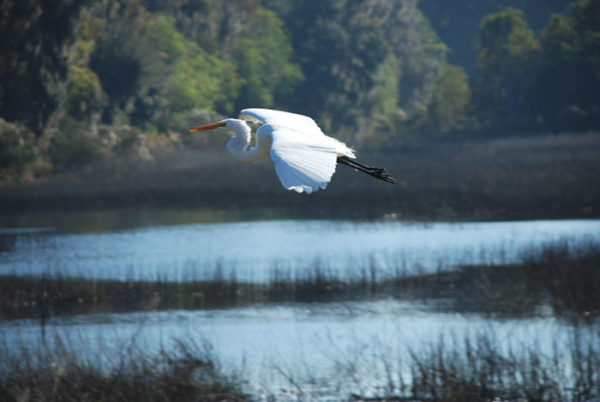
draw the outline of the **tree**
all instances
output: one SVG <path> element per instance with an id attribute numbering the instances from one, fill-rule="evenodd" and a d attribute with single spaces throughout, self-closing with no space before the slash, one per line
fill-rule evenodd
<path id="1" fill-rule="evenodd" d="M 361 112 L 360 105 L 374 84 L 373 78 L 379 64 L 384 60 L 388 50 L 386 42 L 376 20 L 369 17 L 362 8 L 365 1 L 357 0 L 339 0 L 324 2 L 303 0 L 294 2 L 287 7 L 288 14 L 283 16 L 290 33 L 292 42 L 305 78 L 295 92 L 294 108 L 317 118 L 326 130 L 332 130 L 343 136 L 346 130 L 352 132 L 357 129 Z"/>
<path id="2" fill-rule="evenodd" d="M 118 2 L 117 0 L 108 0 L 97 5 L 92 4 L 88 10 L 90 15 L 106 22 L 106 28 L 95 40 L 94 48 L 90 56 L 88 66 L 99 77 L 103 91 L 107 94 L 107 103 L 102 112 L 102 123 L 111 124 L 123 116 L 123 112 L 132 101 L 140 89 L 140 81 L 145 61 L 153 58 L 153 54 L 146 54 L 146 60 L 140 59 L 139 54 L 150 51 L 146 48 L 141 49 L 140 44 L 144 29 L 148 23 L 147 19 L 142 17 L 145 13 L 143 8 L 137 2 L 131 1 Z"/>
<path id="3" fill-rule="evenodd" d="M 292 43 L 305 78 L 296 91 L 296 109 L 316 117 L 325 129 L 335 131 L 337 135 L 380 142 L 384 137 L 397 134 L 392 122 L 400 115 L 408 117 L 426 112 L 434 83 L 445 63 L 446 46 L 441 43 L 418 8 L 415 0 L 394 1 L 380 0 L 340 0 L 321 2 L 304 0 L 300 1 L 267 1 L 268 5 L 282 14 L 291 35 Z"/>
<path id="4" fill-rule="evenodd" d="M 537 82 L 532 93 L 532 101 L 537 107 L 536 111 L 541 118 L 544 128 L 558 130 L 575 130 L 579 131 L 600 128 L 600 102 L 598 94 L 600 90 L 600 0 L 580 0 L 573 3 L 567 15 L 554 14 L 542 32 L 543 56 Z"/>
<path id="5" fill-rule="evenodd" d="M 175 119 L 180 118 L 186 113 L 194 109 L 202 109 L 210 111 L 218 110 L 231 112 L 233 108 L 233 101 L 236 97 L 238 85 L 235 76 L 235 66 L 232 62 L 220 59 L 216 56 L 204 51 L 192 42 L 187 42 L 187 52 L 172 66 L 172 71 L 167 79 L 164 95 L 168 109 Z"/>
<path id="6" fill-rule="evenodd" d="M 8 120 L 21 122 L 37 135 L 41 135 L 51 114 L 57 105 L 55 90 L 65 78 L 68 70 L 63 50 L 72 38 L 72 24 L 84 0 L 5 0 L 0 3 L 0 65 L 0 115 Z"/>
<path id="7" fill-rule="evenodd" d="M 524 19 L 522 11 L 515 8 L 510 8 L 505 11 L 489 15 L 483 19 L 477 43 L 478 51 L 478 76 L 475 94 L 478 116 L 485 127 L 496 129 L 505 129 L 516 128 L 521 116 L 526 92 L 532 83 L 537 66 L 540 48 L 540 44 Z"/>
<path id="8" fill-rule="evenodd" d="M 300 67 L 292 61 L 293 57 L 293 50 L 284 30 L 283 23 L 271 10 L 259 9 L 255 16 L 257 23 L 247 26 L 239 42 L 237 53 L 238 73 L 242 81 L 239 96 L 236 103 L 239 109 L 251 105 L 259 107 L 272 107 L 276 105 L 280 107 L 291 104 L 288 97 L 303 78 Z"/>
<path id="9" fill-rule="evenodd" d="M 238 80 L 235 74 L 235 66 L 232 61 L 202 49 L 193 41 L 187 38 L 177 29 L 175 18 L 161 13 L 151 14 L 134 2 L 131 10 L 126 8 L 112 22 L 109 29 L 98 39 L 89 66 L 99 77 L 101 84 L 109 99 L 102 118 L 105 124 L 133 124 L 143 129 L 170 130 L 175 120 L 180 119 L 195 109 L 205 109 L 209 111 L 231 112 L 237 94 Z M 97 12 L 103 17 L 108 18 L 109 10 L 102 9 Z"/>
<path id="10" fill-rule="evenodd" d="M 448 57 L 450 63 L 462 66 L 470 77 L 475 77 L 476 69 L 476 57 L 477 51 L 475 38 L 477 37 L 482 19 L 487 15 L 502 11 L 511 6 L 515 6 L 522 10 L 529 25 L 536 32 L 540 30 L 546 25 L 551 14 L 564 11 L 573 0 L 493 0 L 421 0 L 418 7 L 423 11 L 440 37 L 452 50 Z"/>
<path id="11" fill-rule="evenodd" d="M 429 111 L 430 115 L 429 118 L 431 129 L 435 135 L 440 136 L 463 129 L 467 119 L 466 111 L 469 104 L 471 95 L 468 77 L 463 67 L 448 64 L 437 80 L 433 93 Z"/>
<path id="12" fill-rule="evenodd" d="M 234 74 L 234 67 L 232 63 L 202 49 L 194 42 L 184 37 L 176 28 L 174 18 L 160 14 L 148 20 L 136 42 L 134 53 L 142 66 L 139 82 L 139 88 L 136 94 L 136 113 L 140 112 L 140 99 L 152 99 L 148 110 L 144 111 L 150 120 L 141 123 L 153 122 L 162 131 L 166 131 L 172 124 L 172 120 L 179 119 L 194 109 L 204 109 L 212 111 L 226 104 L 229 111 L 237 93 Z"/>
<path id="13" fill-rule="evenodd" d="M 5 181 L 18 180 L 27 170 L 29 166 L 38 160 L 39 154 L 34 133 L 28 129 L 23 124 L 17 123 L 9 123 L 0 117 L 0 182 Z"/>

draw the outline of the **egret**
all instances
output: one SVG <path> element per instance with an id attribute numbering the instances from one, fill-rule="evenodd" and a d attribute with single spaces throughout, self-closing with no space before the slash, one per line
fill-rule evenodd
<path id="1" fill-rule="evenodd" d="M 215 123 L 200 125 L 191 129 L 190 132 L 194 132 L 222 128 L 232 129 L 236 134 L 226 144 L 227 151 L 238 160 L 246 162 L 256 162 L 270 157 L 274 164 L 276 172 L 283 187 L 301 193 L 312 193 L 320 188 L 325 189 L 335 171 L 337 163 L 343 164 L 389 183 L 396 183 L 395 179 L 388 175 L 384 168 L 371 167 L 358 162 L 354 151 L 342 142 L 324 134 L 312 118 L 303 115 L 268 109 L 251 108 L 242 110 L 238 119 L 228 118 Z M 256 144 L 252 145 L 252 131 L 255 127 Z"/>

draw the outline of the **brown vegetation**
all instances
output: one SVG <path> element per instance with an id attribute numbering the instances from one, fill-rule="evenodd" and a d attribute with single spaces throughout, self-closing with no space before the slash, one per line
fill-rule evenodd
<path id="1" fill-rule="evenodd" d="M 310 270 L 295 273 L 273 267 L 270 279 L 265 283 L 242 282 L 235 279 L 235 274 L 228 279 L 223 276 L 220 266 L 215 266 L 213 278 L 206 280 L 165 281 L 159 278 L 147 281 L 135 280 L 124 281 L 78 278 L 47 275 L 36 277 L 4 276 L 0 282 L 0 313 L 3 318 L 40 318 L 42 323 L 50 316 L 104 312 L 119 312 L 149 310 L 226 308 L 262 304 L 297 303 L 320 303 L 388 298 L 411 300 L 425 304 L 436 310 L 465 313 L 476 313 L 500 317 L 524 318 L 550 314 L 574 322 L 592 321 L 600 317 L 600 246 L 592 244 L 576 249 L 561 244 L 524 254 L 520 262 L 508 265 L 492 265 L 470 266 L 428 274 L 410 275 L 399 269 L 394 277 L 386 277 L 375 267 L 355 267 L 353 277 L 343 277 L 327 267 L 317 264 Z"/>
<path id="2" fill-rule="evenodd" d="M 219 369 L 207 354 L 188 343 L 179 342 L 176 350 L 168 352 L 164 349 L 154 358 L 146 357 L 136 344 L 118 357 L 112 356 L 113 361 L 120 361 L 114 368 L 101 367 L 101 360 L 108 356 L 96 355 L 98 361 L 78 359 L 66 344 L 67 339 L 58 337 L 59 346 L 49 348 L 42 348 L 29 345 L 21 345 L 21 350 L 9 350 L 6 345 L 0 346 L 0 400 L 8 402 L 27 401 L 109 401 L 113 402 L 142 401 L 246 401 L 249 397 L 240 391 L 238 384 L 221 374 Z"/>
<path id="3" fill-rule="evenodd" d="M 295 217 L 343 217 L 378 218 L 387 215 L 405 219 L 487 220 L 594 217 L 600 216 L 600 164 L 600 135 L 589 134 L 576 136 L 556 136 L 455 141 L 451 142 L 406 144 L 389 152 L 364 152 L 358 158 L 368 164 L 383 166 L 399 181 L 396 185 L 386 184 L 340 165 L 327 189 L 308 196 L 286 191 L 280 185 L 270 162 L 248 165 L 232 160 L 222 148 L 172 151 L 156 154 L 153 162 L 112 161 L 90 166 L 73 174 L 65 174 L 31 183 L 5 185 L 0 193 L 0 210 L 4 216 L 43 210 L 91 210 L 101 208 L 130 208 L 157 207 L 226 209 L 230 214 L 242 216 L 262 211 L 272 216 Z"/>

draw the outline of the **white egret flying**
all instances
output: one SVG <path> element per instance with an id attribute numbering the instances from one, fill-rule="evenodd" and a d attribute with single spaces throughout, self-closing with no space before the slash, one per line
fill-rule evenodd
<path id="1" fill-rule="evenodd" d="M 320 188 L 325 189 L 335 171 L 337 163 L 344 164 L 354 169 L 390 183 L 396 183 L 395 179 L 388 175 L 385 169 L 367 166 L 356 161 L 354 151 L 343 143 L 324 134 L 312 118 L 288 112 L 265 109 L 252 108 L 242 110 L 238 119 L 230 118 L 214 123 L 202 125 L 192 128 L 190 132 L 224 128 L 233 130 L 236 134 L 226 144 L 227 151 L 235 158 L 247 162 L 256 162 L 270 157 L 274 164 L 276 172 L 284 188 L 298 192 L 312 193 Z M 253 127 L 257 127 L 255 145 L 251 146 Z"/>

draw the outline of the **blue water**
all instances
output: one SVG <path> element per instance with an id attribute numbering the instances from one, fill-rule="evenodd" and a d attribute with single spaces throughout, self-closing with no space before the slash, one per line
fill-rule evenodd
<path id="1" fill-rule="evenodd" d="M 550 313 L 527 319 L 505 319 L 432 311 L 424 304 L 390 299 L 336 303 L 270 305 L 216 310 L 135 312 L 120 314 L 107 313 L 48 318 L 45 328 L 46 345 L 58 340 L 81 359 L 115 365 L 134 348 L 151 357 L 162 348 L 173 349 L 180 340 L 207 348 L 221 367 L 245 381 L 245 388 L 260 400 L 272 394 L 280 400 L 295 400 L 295 393 L 301 388 L 307 400 L 329 400 L 355 393 L 367 395 L 383 395 L 390 371 L 410 382 L 409 354 L 429 351 L 443 339 L 451 346 L 483 332 L 496 339 L 501 347 L 519 354 L 532 350 L 550 358 L 554 352 L 566 355 L 574 332 L 574 326 L 557 319 Z M 246 222 L 167 225 L 88 233 L 75 233 L 53 228 L 0 229 L 0 274 L 37 274 L 45 272 L 98 278 L 195 279 L 234 274 L 238 280 L 267 280 L 276 268 L 299 275 L 314 270 L 315 264 L 343 275 L 355 275 L 366 267 L 376 266 L 378 273 L 419 272 L 451 267 L 456 264 L 505 263 L 520 259 L 522 253 L 559 242 L 574 247 L 590 242 L 600 242 L 600 220 L 579 220 L 459 223 L 410 223 L 386 220 L 366 222 L 318 220 L 274 220 Z M 43 344 L 39 320 L 0 320 L 0 338 L 12 351 L 33 350 Z M 597 344 L 597 326 L 579 328 L 580 336 Z"/>
<path id="2" fill-rule="evenodd" d="M 184 280 L 189 279 L 209 279 L 215 276 L 234 276 L 239 280 L 261 281 L 270 278 L 275 268 L 299 275 L 313 270 L 316 264 L 339 275 L 355 275 L 366 267 L 377 267 L 379 275 L 429 271 L 459 264 L 504 263 L 517 260 L 523 252 L 560 241 L 573 246 L 589 241 L 600 242 L 600 220 L 571 220 L 461 223 L 409 223 L 394 221 L 363 222 L 320 220 L 273 220 L 263 221 L 156 226 L 95 233 L 67 233 L 49 228 L 0 230 L 0 274 L 37 274 L 45 272 L 96 278 Z"/>
<path id="3" fill-rule="evenodd" d="M 116 314 L 99 314 L 51 318 L 46 325 L 46 345 L 53 351 L 55 342 L 80 359 L 109 367 L 140 354 L 149 358 L 162 350 L 177 350 L 178 341 L 190 346 L 201 355 L 208 353 L 227 373 L 243 380 L 247 391 L 256 396 L 275 395 L 278 400 L 295 400 L 294 393 L 300 386 L 306 400 L 338 400 L 351 394 L 380 395 L 384 392 L 391 369 L 396 381 L 400 375 L 407 382 L 411 380 L 410 354 L 427 352 L 442 345 L 460 350 L 467 338 L 473 343 L 481 334 L 493 341 L 500 354 L 521 356 L 531 351 L 547 359 L 557 356 L 563 358 L 565 366 L 575 332 L 583 345 L 599 345 L 597 326 L 575 328 L 550 316 L 524 320 L 512 319 L 497 320 L 473 314 L 465 315 L 429 311 L 418 304 L 389 299 L 372 301 L 320 304 L 301 304 L 274 306 L 259 306 L 218 310 L 143 312 Z M 29 319 L 0 322 L 0 333 L 5 344 L 12 350 L 33 350 L 42 343 L 39 321 Z M 49 364 L 60 365 L 60 353 L 50 358 Z M 255 400 L 269 400 L 258 396 Z"/>

